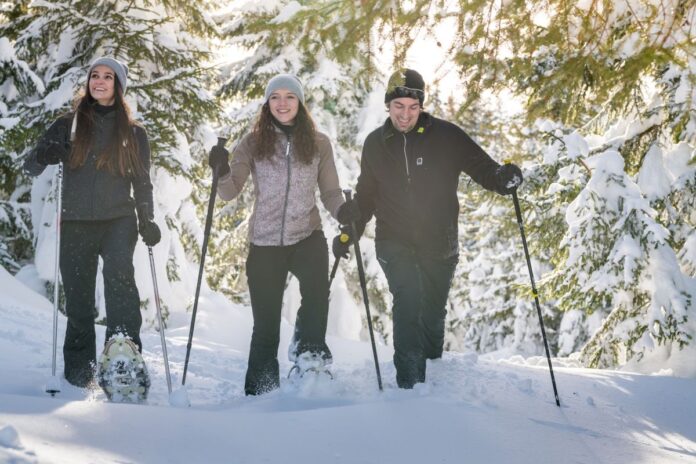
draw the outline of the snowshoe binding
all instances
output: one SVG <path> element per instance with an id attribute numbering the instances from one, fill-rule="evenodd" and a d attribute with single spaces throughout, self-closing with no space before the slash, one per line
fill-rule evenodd
<path id="1" fill-rule="evenodd" d="M 150 380 L 146 366 L 136 344 L 129 338 L 121 334 L 117 334 L 108 341 L 99 360 L 97 378 L 99 386 L 103 389 L 108 399 L 113 402 L 141 403 L 146 401 L 150 385 Z"/>
<path id="2" fill-rule="evenodd" d="M 320 353 L 305 352 L 301 354 L 294 359 L 294 364 L 288 373 L 287 379 L 290 379 L 296 377 L 303 378 L 307 373 L 312 373 L 316 375 L 323 375 L 327 376 L 332 380 L 335 378 L 329 369 L 331 362 L 331 358 L 326 358 Z"/>

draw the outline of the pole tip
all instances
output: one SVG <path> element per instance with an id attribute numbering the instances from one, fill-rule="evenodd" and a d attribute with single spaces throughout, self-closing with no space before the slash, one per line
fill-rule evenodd
<path id="1" fill-rule="evenodd" d="M 190 402 L 188 396 L 187 390 L 185 386 L 178 389 L 171 392 L 169 396 L 169 402 L 171 406 L 186 408 L 184 407 L 190 407 Z"/>
<path id="2" fill-rule="evenodd" d="M 60 379 L 56 376 L 51 376 L 47 382 L 45 388 L 45 392 L 49 394 L 53 397 L 57 394 L 61 392 L 61 384 Z"/>

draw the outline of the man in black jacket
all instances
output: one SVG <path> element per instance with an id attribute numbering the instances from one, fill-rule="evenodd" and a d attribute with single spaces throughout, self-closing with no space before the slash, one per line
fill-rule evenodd
<path id="1" fill-rule="evenodd" d="M 375 243 L 378 260 L 386 276 L 393 299 L 394 360 L 397 384 L 402 388 L 412 388 L 417 383 L 425 381 L 426 359 L 440 359 L 443 350 L 446 303 L 458 257 L 458 221 L 459 207 L 457 192 L 460 174 L 465 173 L 484 188 L 508 195 L 522 183 L 522 172 L 513 164 L 499 165 L 459 127 L 423 111 L 424 81 L 420 74 L 411 69 L 403 69 L 394 73 L 389 80 L 385 96 L 389 117 L 382 126 L 369 134 L 364 143 L 355 199 L 343 205 L 338 214 L 339 221 L 344 225 L 355 221 L 359 236 L 372 215 L 376 217 Z M 336 237 L 332 248 L 336 256 L 347 256 L 348 246 Z"/>

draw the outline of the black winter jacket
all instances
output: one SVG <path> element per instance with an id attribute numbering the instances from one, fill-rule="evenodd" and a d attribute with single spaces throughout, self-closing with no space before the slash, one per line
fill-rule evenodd
<path id="1" fill-rule="evenodd" d="M 150 162 L 150 150 L 146 130 L 139 126 L 134 126 L 134 132 L 138 147 L 138 152 L 146 172 L 142 175 L 125 177 L 111 173 L 106 169 L 96 169 L 97 157 L 105 145 L 111 141 L 115 128 L 115 111 L 103 111 L 94 111 L 95 116 L 91 147 L 85 163 L 76 169 L 71 169 L 65 162 L 62 197 L 62 220 L 105 220 L 134 215 L 136 205 L 151 218 L 153 214 L 153 187 L 149 176 Z M 47 168 L 36 160 L 39 152 L 46 149 L 46 141 L 51 139 L 55 134 L 62 134 L 68 142 L 74 112 L 57 119 L 44 134 L 37 145 L 28 155 L 24 163 L 24 170 L 31 176 L 39 176 Z M 131 186 L 133 195 L 135 199 L 131 196 Z"/>
<path id="2" fill-rule="evenodd" d="M 420 115 L 417 125 L 409 132 L 404 134 L 395 129 L 389 119 L 379 128 L 369 134 L 364 143 L 361 162 L 361 170 L 356 188 L 356 199 L 360 208 L 362 218 L 357 227 L 361 231 L 372 216 L 376 216 L 376 240 L 394 240 L 413 247 L 417 252 L 444 258 L 456 255 L 458 251 L 458 225 L 459 205 L 457 194 L 460 173 L 464 172 L 476 182 L 488 190 L 497 191 L 496 169 L 500 166 L 458 126 L 424 112 Z"/>

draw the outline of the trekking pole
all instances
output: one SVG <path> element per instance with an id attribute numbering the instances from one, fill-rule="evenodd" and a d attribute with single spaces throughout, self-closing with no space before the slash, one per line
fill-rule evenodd
<path id="1" fill-rule="evenodd" d="M 371 342 L 379 390 L 383 391 L 382 381 L 380 371 L 379 364 L 371 318 L 369 303 L 367 292 L 365 275 L 362 260 L 359 244 L 359 240 L 357 238 L 355 222 L 351 222 L 350 226 L 351 230 L 351 235 L 354 239 L 353 241 L 360 283 L 367 317 L 367 321 Z M 347 201 L 351 201 L 352 197 L 352 193 L 351 190 L 345 190 L 343 191 Z"/>
<path id="2" fill-rule="evenodd" d="M 59 305 L 59 291 L 60 271 L 59 267 L 60 253 L 60 240 L 61 236 L 60 232 L 61 226 L 62 202 L 62 190 L 63 164 L 61 161 L 58 165 L 56 184 L 56 237 L 55 254 L 54 293 L 53 304 L 54 308 L 53 321 L 53 335 L 52 358 L 52 376 L 46 387 L 46 393 L 48 393 L 53 397 L 56 393 L 60 393 L 60 381 L 56 375 L 58 317 Z"/>
<path id="3" fill-rule="evenodd" d="M 205 259 L 207 248 L 212 222 L 212 218 L 214 210 L 214 206 L 217 190 L 218 177 L 217 172 L 213 169 L 213 174 L 211 190 L 208 206 L 202 247 L 199 270 L 193 308 L 184 367 L 182 378 L 182 386 L 185 385 L 186 376 L 192 343 L 198 302 L 199 298 Z M 223 148 L 228 139 L 224 137 L 218 137 L 218 141 L 217 146 Z"/>
<path id="4" fill-rule="evenodd" d="M 335 259 L 330 275 L 329 283 L 329 287 L 331 287 L 331 284 L 336 274 L 340 259 L 340 256 L 339 256 L 335 258 Z M 339 235 L 339 239 L 342 243 L 346 243 L 350 240 L 350 236 L 343 232 Z"/>
<path id="5" fill-rule="evenodd" d="M 148 249 L 150 264 L 157 314 L 158 321 L 165 368 L 166 377 L 169 395 L 171 395 L 172 391 L 172 387 L 169 367 L 165 333 L 164 334 L 165 328 L 163 321 L 158 288 L 152 247 L 148 245 Z"/>
<path id="6" fill-rule="evenodd" d="M 332 268 L 330 275 L 329 283 L 329 287 L 331 287 L 331 285 L 337 271 L 338 266 L 340 259 L 340 257 L 336 257 L 333 265 Z"/>
<path id="7" fill-rule="evenodd" d="M 516 188 L 512 193 L 512 194 L 517 220 L 520 231 L 532 288 L 532 292 L 534 299 L 540 324 L 547 359 L 552 383 L 553 387 L 556 404 L 560 407 L 560 402 L 556 385 L 550 354 L 548 343 L 545 330 L 538 296 L 538 292 L 536 288 L 534 277 L 526 239 L 522 219 L 521 208 L 519 202 Z"/>

